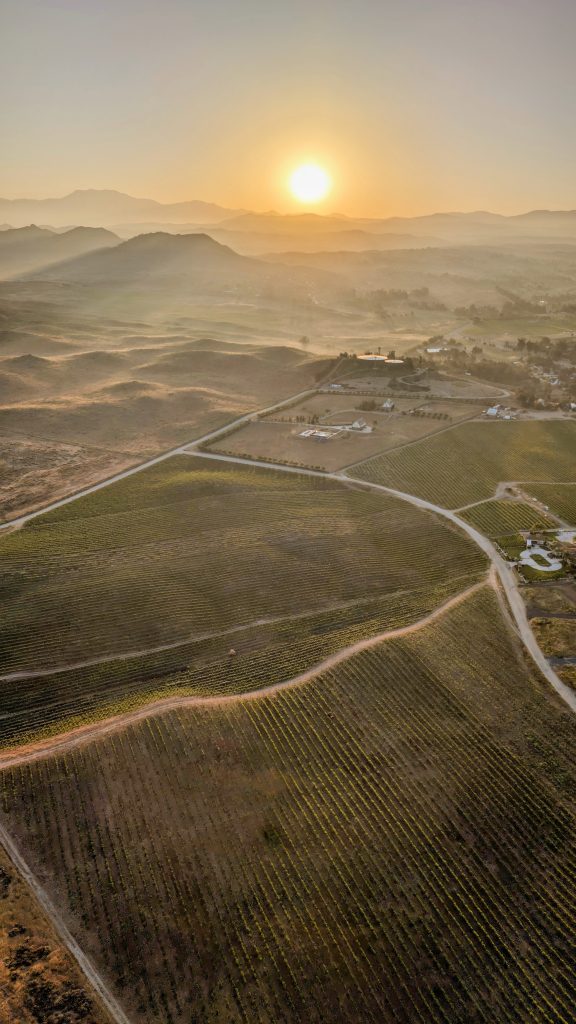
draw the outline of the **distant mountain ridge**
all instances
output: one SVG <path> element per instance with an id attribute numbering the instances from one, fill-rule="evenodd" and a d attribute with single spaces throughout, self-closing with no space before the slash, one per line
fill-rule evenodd
<path id="1" fill-rule="evenodd" d="M 332 232 L 364 232 L 383 236 L 388 234 L 409 235 L 425 244 L 427 238 L 434 237 L 434 243 L 461 241 L 465 244 L 512 239 L 558 240 L 563 238 L 576 240 L 576 210 L 534 210 L 510 216 L 483 210 L 467 212 L 439 212 L 413 217 L 362 218 L 333 213 L 324 215 L 307 211 L 283 215 L 275 211 L 257 212 L 229 208 L 200 200 L 166 203 L 147 198 L 137 198 L 115 190 L 84 189 L 74 191 L 61 198 L 0 200 L 0 221 L 13 227 L 22 227 L 33 223 L 50 225 L 57 229 L 77 224 L 110 228 L 124 237 L 142 232 L 182 225 L 186 231 L 223 228 L 234 233 L 304 236 L 327 235 Z"/>
<path id="2" fill-rule="evenodd" d="M 0 231 L 0 278 L 9 278 L 44 267 L 97 250 L 113 247 L 121 241 L 115 234 L 103 228 L 83 227 L 75 227 L 63 233 L 59 233 L 34 225 L 21 228 Z"/>
<path id="3" fill-rule="evenodd" d="M 203 233 L 176 235 L 158 232 L 135 237 L 118 245 L 78 256 L 22 275 L 25 280 L 57 281 L 69 284 L 104 286 L 111 293 L 135 286 L 143 291 L 164 291 L 183 295 L 223 293 L 242 294 L 267 288 L 286 290 L 295 288 L 301 292 L 309 292 L 311 280 L 319 287 L 333 280 L 333 275 L 321 270 L 315 271 L 298 266 L 284 267 L 240 254 Z"/>
<path id="4" fill-rule="evenodd" d="M 40 199 L 17 199 L 11 200 L 0 198 L 0 218 L 14 227 L 20 227 L 35 222 L 49 223 L 57 227 L 80 223 L 85 225 L 111 227 L 115 224 L 159 220 L 172 223 L 191 221 L 198 224 L 215 223 L 231 217 L 240 215 L 245 211 L 225 208 L 218 205 L 197 200 L 168 204 L 145 198 L 136 198 L 114 190 L 89 190 L 76 190 L 64 197 Z"/>

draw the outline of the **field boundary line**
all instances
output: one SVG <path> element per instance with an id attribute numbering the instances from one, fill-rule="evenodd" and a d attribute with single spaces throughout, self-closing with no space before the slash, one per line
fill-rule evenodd
<path id="1" fill-rule="evenodd" d="M 60 939 L 77 964 L 90 986 L 96 994 L 115 1024 L 131 1024 L 129 1019 L 92 962 L 82 949 L 69 930 L 55 906 L 26 861 L 4 825 L 0 823 L 0 842 L 10 860 L 37 900 Z"/>
<path id="2" fill-rule="evenodd" d="M 306 683 L 357 654 L 387 641 L 406 636 L 425 628 L 492 582 L 489 575 L 483 579 L 450 598 L 427 615 L 405 626 L 393 628 L 355 642 L 343 648 L 290 679 L 266 685 L 253 690 L 230 694 L 202 696 L 198 695 L 176 695 L 145 704 L 141 707 L 55 736 L 48 739 L 0 753 L 0 771 L 63 753 L 142 720 L 183 707 L 215 707 L 233 704 L 238 704 L 273 696 L 285 690 L 292 689 Z"/>

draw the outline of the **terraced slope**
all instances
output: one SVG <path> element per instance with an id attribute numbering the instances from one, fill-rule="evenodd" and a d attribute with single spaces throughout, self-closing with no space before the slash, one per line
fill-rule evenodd
<path id="1" fill-rule="evenodd" d="M 333 480 L 213 463 L 182 455 L 29 522 L 24 529 L 0 538 L 5 583 L 3 600 L 4 632 L 1 663 L 4 716 L 0 721 L 0 740 L 8 743 L 34 731 L 113 712 L 119 702 L 149 700 L 167 692 L 218 692 L 243 689 L 290 677 L 356 639 L 416 620 L 483 576 L 487 560 L 464 535 L 434 516 L 394 499 L 353 489 Z"/>
<path id="2" fill-rule="evenodd" d="M 570 1024 L 576 999 L 574 878 L 576 871 L 574 820 L 576 724 L 572 715 L 559 709 L 530 671 L 500 616 L 495 599 L 486 589 L 427 630 L 358 655 L 307 685 L 266 698 L 158 716 L 65 755 L 3 772 L 3 813 L 30 860 L 69 913 L 74 931 L 115 986 L 134 1024 L 244 1023 L 257 1024 L 368 1022 L 375 1024 L 495 1024 Z"/>
<path id="3" fill-rule="evenodd" d="M 547 481 L 576 482 L 576 421 L 550 420 L 517 422 L 473 422 L 464 424 L 434 437 L 372 459 L 349 470 L 348 475 L 413 494 L 447 508 L 454 509 L 492 497 L 500 481 Z"/>

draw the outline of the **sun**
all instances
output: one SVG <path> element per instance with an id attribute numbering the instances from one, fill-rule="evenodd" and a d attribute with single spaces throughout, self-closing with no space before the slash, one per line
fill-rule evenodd
<path id="1" fill-rule="evenodd" d="M 311 204 L 323 200 L 331 190 L 331 179 L 327 172 L 321 167 L 315 164 L 305 164 L 298 167 L 292 174 L 290 178 L 290 189 L 293 195 L 299 202 Z"/>

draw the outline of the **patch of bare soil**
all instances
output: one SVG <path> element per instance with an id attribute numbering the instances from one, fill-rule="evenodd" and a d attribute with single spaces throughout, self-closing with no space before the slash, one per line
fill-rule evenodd
<path id="1" fill-rule="evenodd" d="M 0 1024 L 100 1024 L 109 1024 L 109 1017 L 98 1005 L 76 964 L 62 947 L 25 884 L 21 880 L 4 852 L 0 849 Z"/>
<path id="2" fill-rule="evenodd" d="M 49 502 L 110 476 L 131 465 L 136 460 L 132 454 L 64 444 L 39 438 L 4 435 L 0 437 L 0 503 L 1 517 L 4 521 L 41 507 Z"/>

